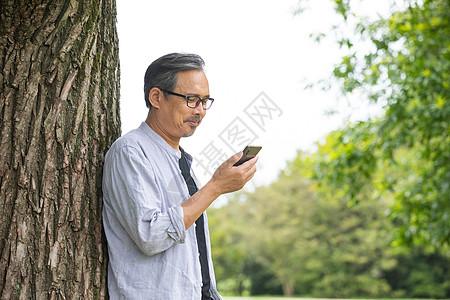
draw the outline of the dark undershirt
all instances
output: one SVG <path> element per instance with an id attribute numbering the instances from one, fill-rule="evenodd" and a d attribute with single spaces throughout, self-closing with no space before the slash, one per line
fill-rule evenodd
<path id="1" fill-rule="evenodd" d="M 204 228 L 204 221 L 203 214 L 195 221 L 196 225 L 196 234 L 199 252 L 200 256 L 199 257 L 201 267 L 202 281 L 203 282 L 202 289 L 202 300 L 208 300 L 212 299 L 210 295 L 210 278 L 207 255 L 206 240 Z M 195 194 L 198 190 L 198 189 L 190 173 L 190 163 L 189 163 L 185 152 L 181 149 L 182 154 L 179 162 L 179 166 L 183 177 L 187 185 L 189 192 L 191 196 Z"/>

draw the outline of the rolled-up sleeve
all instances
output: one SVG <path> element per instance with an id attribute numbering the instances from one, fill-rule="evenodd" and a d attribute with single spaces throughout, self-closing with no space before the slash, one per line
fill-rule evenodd
<path id="1" fill-rule="evenodd" d="M 108 205 L 112 208 L 110 212 L 115 214 L 115 218 L 144 254 L 153 255 L 165 251 L 176 243 L 184 243 L 186 236 L 186 232 L 183 217 L 183 211 L 181 206 L 165 207 L 167 192 L 162 184 L 156 181 L 154 170 L 141 149 L 131 146 L 123 146 L 118 148 L 107 158 L 104 168 L 104 190 L 106 186 Z"/>

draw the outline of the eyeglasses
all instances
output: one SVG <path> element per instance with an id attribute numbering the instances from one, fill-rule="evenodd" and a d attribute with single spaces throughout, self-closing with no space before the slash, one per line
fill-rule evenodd
<path id="1" fill-rule="evenodd" d="M 186 99 L 186 103 L 189 108 L 197 108 L 201 101 L 203 109 L 207 110 L 211 107 L 214 101 L 214 99 L 209 97 L 201 98 L 198 96 L 188 96 L 180 94 L 163 89 L 161 89 L 162 91 L 171 95 L 182 97 Z"/>

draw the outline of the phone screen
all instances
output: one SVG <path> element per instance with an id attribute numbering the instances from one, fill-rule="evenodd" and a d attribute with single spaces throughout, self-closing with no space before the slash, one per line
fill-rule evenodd
<path id="1" fill-rule="evenodd" d="M 238 166 L 247 161 L 255 157 L 262 148 L 261 146 L 246 146 L 244 150 L 243 151 L 243 155 L 240 160 L 236 163 L 235 162 L 234 166 Z"/>

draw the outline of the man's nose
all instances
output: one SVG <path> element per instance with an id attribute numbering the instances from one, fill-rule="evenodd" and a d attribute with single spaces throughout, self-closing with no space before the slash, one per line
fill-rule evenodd
<path id="1" fill-rule="evenodd" d="M 194 109 L 196 113 L 197 114 L 198 114 L 202 115 L 206 113 L 206 111 L 203 107 L 203 102 L 200 101 L 198 106 L 195 108 Z"/>

